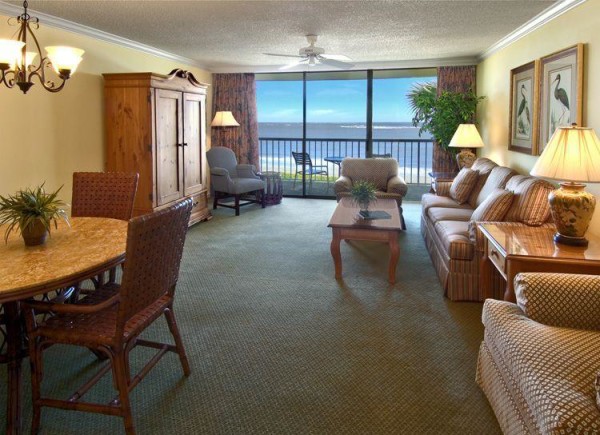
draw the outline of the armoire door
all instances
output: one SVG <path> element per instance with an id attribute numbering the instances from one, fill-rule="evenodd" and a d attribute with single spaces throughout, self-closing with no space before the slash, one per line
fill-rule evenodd
<path id="1" fill-rule="evenodd" d="M 184 191 L 185 195 L 191 195 L 199 192 L 205 187 L 206 179 L 204 158 L 205 154 L 205 95 L 183 93 L 184 121 Z"/>
<path id="2" fill-rule="evenodd" d="M 157 201 L 158 206 L 165 204 L 183 197 L 183 151 L 182 128 L 182 93 L 173 91 L 158 89 L 155 93 L 156 150 L 156 179 Z"/>

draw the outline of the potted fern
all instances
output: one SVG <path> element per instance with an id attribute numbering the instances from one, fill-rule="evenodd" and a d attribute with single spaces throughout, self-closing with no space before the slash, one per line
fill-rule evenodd
<path id="1" fill-rule="evenodd" d="M 359 205 L 360 210 L 360 214 L 364 217 L 368 217 L 369 213 L 368 209 L 371 202 L 376 200 L 376 187 L 371 181 L 361 180 L 354 183 L 351 190 L 351 194 L 353 199 L 355 203 Z"/>
<path id="2" fill-rule="evenodd" d="M 62 187 L 51 193 L 45 193 L 43 184 L 33 189 L 27 188 L 7 197 L 0 195 L 0 225 L 7 225 L 4 237 L 6 243 L 11 232 L 18 228 L 27 246 L 44 245 L 51 230 L 52 223 L 57 228 L 57 220 L 62 219 L 69 225 L 68 217 L 64 208 L 68 205 L 57 197 Z"/>

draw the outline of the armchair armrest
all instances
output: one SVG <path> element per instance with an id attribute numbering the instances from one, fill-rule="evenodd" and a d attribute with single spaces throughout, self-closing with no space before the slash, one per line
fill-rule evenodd
<path id="1" fill-rule="evenodd" d="M 254 165 L 246 164 L 239 164 L 236 166 L 237 174 L 238 178 L 252 178 L 257 179 L 261 178 L 256 174 L 256 169 Z"/>
<path id="2" fill-rule="evenodd" d="M 452 181 L 442 180 L 436 180 L 435 183 L 435 192 L 437 196 L 442 196 L 449 197 L 450 195 L 450 188 L 452 184 Z"/>
<path id="3" fill-rule="evenodd" d="M 408 189 L 406 182 L 400 176 L 394 176 L 388 179 L 387 186 L 387 193 L 393 193 L 398 194 L 404 197 Z"/>
<path id="4" fill-rule="evenodd" d="M 103 310 L 119 302 L 120 296 L 117 294 L 97 304 L 66 304 L 46 302 L 36 301 L 27 301 L 23 303 L 24 309 L 32 309 L 40 313 L 44 312 L 47 313 L 49 312 L 65 314 L 83 314 L 95 312 Z"/>
<path id="5" fill-rule="evenodd" d="M 211 185 L 213 190 L 221 192 L 231 192 L 233 188 L 233 183 L 230 176 L 229 171 L 223 168 L 218 167 L 210 168 L 211 180 Z"/>
<path id="6" fill-rule="evenodd" d="M 214 176 L 222 176 L 229 177 L 229 173 L 226 169 L 217 167 L 215 168 L 211 168 L 210 170 L 210 174 Z"/>
<path id="7" fill-rule="evenodd" d="M 352 181 L 349 177 L 342 175 L 335 181 L 334 186 L 334 191 L 336 194 L 345 192 L 349 192 L 352 188 Z"/>
<path id="8" fill-rule="evenodd" d="M 558 273 L 519 273 L 514 280 L 517 305 L 531 319 L 544 325 L 590 330 L 600 330 L 600 282 L 600 276 L 592 275 L 562 274 Z"/>

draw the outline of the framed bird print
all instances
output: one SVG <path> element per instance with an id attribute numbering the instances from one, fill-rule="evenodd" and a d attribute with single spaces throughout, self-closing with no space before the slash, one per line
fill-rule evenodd
<path id="1" fill-rule="evenodd" d="M 539 88 L 538 83 L 539 61 L 533 61 L 512 70 L 511 71 L 510 118 L 509 123 L 510 138 L 509 150 L 533 155 L 537 152 L 538 124 L 538 114 Z"/>
<path id="2" fill-rule="evenodd" d="M 561 126 L 566 126 L 576 123 L 581 127 L 583 120 L 583 44 L 579 44 L 541 58 L 541 104 L 540 127 L 540 145 L 539 150 L 540 154 L 556 129 Z"/>

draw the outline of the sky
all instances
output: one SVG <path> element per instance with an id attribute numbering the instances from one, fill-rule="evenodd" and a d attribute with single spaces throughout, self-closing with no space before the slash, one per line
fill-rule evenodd
<path id="1" fill-rule="evenodd" d="M 367 84 L 366 80 L 337 80 L 307 81 L 307 122 L 356 123 L 364 123 L 366 119 Z M 302 122 L 302 81 L 257 81 L 258 122 L 279 122 L 283 123 Z M 411 78 L 373 79 L 373 122 L 411 122 L 412 115 L 406 95 L 414 83 L 428 81 L 426 77 Z"/>

